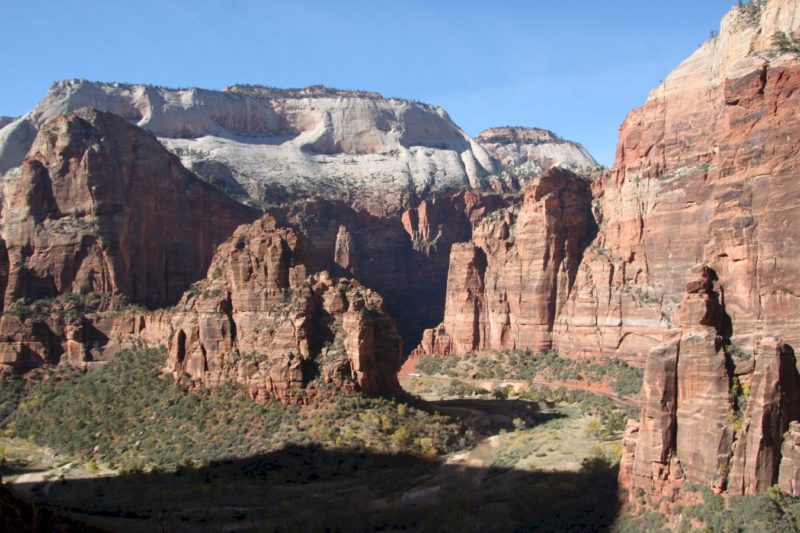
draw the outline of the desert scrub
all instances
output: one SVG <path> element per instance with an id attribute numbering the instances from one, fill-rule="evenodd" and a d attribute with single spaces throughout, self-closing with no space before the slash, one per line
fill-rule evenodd
<path id="1" fill-rule="evenodd" d="M 17 392 L 10 388 L 0 389 L 4 403 L 12 413 L 6 417 L 2 428 L 10 436 L 22 437 L 66 455 L 104 463 L 116 468 L 129 471 L 191 464 L 200 465 L 224 458 L 247 457 L 272 451 L 289 444 L 318 444 L 324 447 L 342 447 L 380 452 L 406 452 L 429 456 L 451 451 L 467 444 L 471 438 L 462 425 L 447 418 L 389 400 L 340 395 L 332 390 L 314 405 L 303 409 L 274 402 L 259 404 L 253 401 L 244 389 L 235 385 L 189 391 L 161 373 L 167 355 L 163 349 L 139 349 L 122 352 L 102 368 L 89 372 L 64 369 L 34 371 Z"/>
<path id="2" fill-rule="evenodd" d="M 22 320 L 44 320 L 52 316 L 65 317 L 73 319 L 77 319 L 86 314 L 107 311 L 119 312 L 128 311 L 146 312 L 145 307 L 130 303 L 124 295 L 115 295 L 104 293 L 91 292 L 86 294 L 72 293 L 64 293 L 54 298 L 46 298 L 30 301 L 18 300 L 6 309 L 5 313 L 16 317 Z"/>
<path id="3" fill-rule="evenodd" d="M 623 361 L 607 360 L 601 362 L 576 360 L 562 357 L 554 350 L 548 350 L 540 354 L 535 354 L 530 350 L 513 350 L 473 353 L 461 357 L 451 356 L 422 355 L 416 367 L 420 373 L 428 375 L 443 375 L 460 379 L 499 380 L 503 379 L 529 381 L 538 378 L 562 381 L 586 381 L 597 382 L 606 380 L 618 396 L 632 396 L 638 394 L 641 390 L 643 379 L 643 370 L 629 365 Z"/>
<path id="4" fill-rule="evenodd" d="M 684 517 L 699 523 L 702 530 L 711 531 L 759 531 L 782 532 L 798 531 L 800 527 L 800 500 L 781 494 L 777 486 L 769 488 L 766 492 L 743 496 L 724 497 L 714 493 L 708 488 L 699 489 L 703 502 L 682 508 Z"/>

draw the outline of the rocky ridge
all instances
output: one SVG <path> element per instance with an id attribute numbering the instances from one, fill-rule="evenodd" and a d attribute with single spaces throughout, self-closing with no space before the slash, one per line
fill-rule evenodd
<path id="1" fill-rule="evenodd" d="M 599 169 L 599 165 L 582 145 L 561 138 L 552 131 L 538 128 L 511 127 L 489 128 L 474 137 L 500 165 L 503 169 L 498 176 L 505 187 L 512 190 L 518 190 L 532 178 L 553 167 L 561 167 L 583 175 L 589 174 Z"/>
<path id="2" fill-rule="evenodd" d="M 382 97 L 376 93 L 337 90 L 318 87 L 292 90 L 240 85 L 217 91 L 198 89 L 170 89 L 141 85 L 99 83 L 68 79 L 54 84 L 45 98 L 32 111 L 0 130 L 0 175 L 20 166 L 40 126 L 57 116 L 84 106 L 112 112 L 155 134 L 168 149 L 179 156 L 186 167 L 235 197 L 262 205 L 281 203 L 313 196 L 343 200 L 354 208 L 378 215 L 397 214 L 423 200 L 464 190 L 489 190 L 500 182 L 489 178 L 503 167 L 483 146 L 456 126 L 442 108 L 408 100 Z M 559 163 L 578 168 L 589 155 L 580 149 L 565 150 L 566 143 L 547 144 L 537 148 L 507 147 L 493 143 L 491 150 L 522 152 L 532 171 Z"/>

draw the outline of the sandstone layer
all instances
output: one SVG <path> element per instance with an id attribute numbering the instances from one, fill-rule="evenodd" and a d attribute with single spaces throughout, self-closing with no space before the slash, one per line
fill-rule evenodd
<path id="1" fill-rule="evenodd" d="M 748 10 L 735 7 L 723 20 L 719 36 L 705 43 L 651 92 L 645 105 L 629 114 L 622 126 L 613 171 L 599 174 L 594 186 L 596 207 L 601 229 L 579 273 L 576 287 L 556 326 L 556 345 L 561 353 L 614 356 L 643 361 L 650 348 L 665 338 L 682 295 L 681 278 L 692 265 L 703 261 L 720 273 L 727 311 L 735 325 L 734 342 L 750 354 L 764 336 L 780 336 L 792 345 L 800 341 L 796 309 L 799 273 L 796 261 L 800 231 L 800 186 L 795 178 L 799 169 L 800 131 L 797 109 L 800 105 L 800 62 L 796 54 L 775 49 L 771 38 L 776 31 L 793 32 L 800 26 L 800 4 L 795 0 L 771 0 L 749 17 Z"/>
<path id="2" fill-rule="evenodd" d="M 398 214 L 424 200 L 465 190 L 488 190 L 503 184 L 491 176 L 503 170 L 505 163 L 514 167 L 515 176 L 521 172 L 520 164 L 535 172 L 557 164 L 576 169 L 595 163 L 582 147 L 556 138 L 543 144 L 528 140 L 508 145 L 489 137 L 487 148 L 460 129 L 440 107 L 407 100 L 382 97 L 376 93 L 311 87 L 304 89 L 276 89 L 258 86 L 237 85 L 218 91 L 198 89 L 169 89 L 149 86 L 68 80 L 55 83 L 42 101 L 30 112 L 0 129 L 0 176 L 19 166 L 42 125 L 60 115 L 87 106 L 116 114 L 156 135 L 168 149 L 179 156 L 186 167 L 237 198 L 263 206 L 316 196 L 343 201 L 351 206 L 377 215 Z"/>
<path id="3" fill-rule="evenodd" d="M 762 338 L 755 356 L 755 365 L 732 359 L 729 342 L 730 328 L 729 317 L 720 303 L 716 274 L 706 266 L 696 266 L 686 285 L 687 293 L 678 311 L 679 322 L 673 337 L 651 350 L 645 368 L 641 418 L 627 428 L 620 474 L 623 488 L 641 489 L 657 500 L 663 496 L 672 501 L 687 482 L 738 495 L 760 492 L 777 483 L 781 475 L 787 480 L 796 474 L 790 448 L 785 451 L 784 436 L 792 421 L 800 417 L 800 379 L 793 350 L 786 344 L 774 338 Z M 782 467 L 783 455 L 788 458 Z"/>
<path id="4" fill-rule="evenodd" d="M 553 325 L 573 287 L 584 251 L 595 235 L 596 225 L 591 210 L 591 193 L 588 181 L 564 169 L 553 168 L 531 181 L 520 205 L 496 211 L 482 220 L 474 229 L 471 242 L 452 245 L 443 323 L 437 328 L 426 331 L 417 353 L 450 353 L 461 355 L 477 350 L 527 348 L 542 350 L 552 347 Z"/>
<path id="5" fill-rule="evenodd" d="M 16 183 L 5 183 L 9 195 L 4 206 L 0 263 L 6 302 L 46 298 L 69 292 L 83 294 L 92 292 L 124 294 L 133 302 L 154 308 L 175 303 L 192 282 L 204 276 L 215 249 L 239 225 L 254 219 L 259 213 L 236 202 L 190 173 L 151 135 L 112 114 L 83 109 L 48 122 L 41 129 L 23 163 Z"/>
<path id="6" fill-rule="evenodd" d="M 598 169 L 599 165 L 582 145 L 575 142 L 563 139 L 551 131 L 538 128 L 510 127 L 500 127 L 485 130 L 479 134 L 475 138 L 500 165 L 503 171 L 498 174 L 499 181 L 506 187 L 513 190 L 518 190 L 532 178 L 553 167 L 565 168 L 580 174 L 588 174 Z"/>

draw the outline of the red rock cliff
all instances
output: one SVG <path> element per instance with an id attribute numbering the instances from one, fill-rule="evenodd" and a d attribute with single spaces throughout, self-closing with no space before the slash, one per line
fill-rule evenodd
<path id="1" fill-rule="evenodd" d="M 800 273 L 795 258 L 800 252 L 800 183 L 796 178 L 800 164 L 800 61 L 795 53 L 781 51 L 771 44 L 775 31 L 793 32 L 800 26 L 800 4 L 795 0 L 771 0 L 753 17 L 736 7 L 724 18 L 719 36 L 703 45 L 650 94 L 645 105 L 631 113 L 622 125 L 614 168 L 594 183 L 601 230 L 578 276 L 576 287 L 556 326 L 556 345 L 566 354 L 605 354 L 643 361 L 649 349 L 663 339 L 681 300 L 683 273 L 696 263 L 705 262 L 719 272 L 727 310 L 733 321 L 735 342 L 751 353 L 762 337 L 777 334 L 793 345 L 800 341 L 796 309 Z"/>
<path id="2" fill-rule="evenodd" d="M 417 353 L 452 353 L 460 355 L 477 350 L 529 347 L 538 350 L 551 348 L 553 325 L 573 287 L 585 248 L 595 235 L 596 227 L 591 210 L 591 195 L 589 182 L 566 170 L 553 168 L 531 182 L 520 205 L 497 211 L 483 219 L 475 228 L 470 242 L 453 245 L 450 257 L 444 320 L 439 328 L 426 331 Z"/>
<path id="3" fill-rule="evenodd" d="M 227 238 L 238 225 L 254 219 L 258 212 L 237 203 L 184 169 L 177 158 L 165 150 L 153 136 L 113 114 L 83 109 L 54 119 L 42 127 L 22 166 L 20 175 L 3 214 L 3 232 L 9 267 L 4 301 L 50 297 L 66 292 L 83 293 L 95 292 L 123 294 L 133 301 L 152 308 L 175 303 L 192 282 L 204 276 L 216 246 Z"/>
<path id="4" fill-rule="evenodd" d="M 368 394 L 394 394 L 400 392 L 397 374 L 401 361 L 401 342 L 393 319 L 385 313 L 382 297 L 353 280 L 332 278 L 326 271 L 309 276 L 298 252 L 299 239 L 292 229 L 278 227 L 270 214 L 256 222 L 240 228 L 217 252 L 206 279 L 195 284 L 170 313 L 171 337 L 163 340 L 169 347 L 168 369 L 178 377 L 186 374 L 194 381 L 213 386 L 226 381 L 234 381 L 246 385 L 255 398 L 276 397 L 284 401 L 300 401 L 321 383 L 331 383 L 339 388 L 362 391 Z"/>

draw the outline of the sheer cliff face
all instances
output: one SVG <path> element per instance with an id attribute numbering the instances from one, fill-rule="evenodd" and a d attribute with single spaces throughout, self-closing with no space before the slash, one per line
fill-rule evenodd
<path id="1" fill-rule="evenodd" d="M 482 220 L 474 229 L 471 242 L 453 245 L 450 257 L 444 320 L 439 328 L 426 331 L 417 353 L 453 353 L 461 355 L 477 350 L 504 349 L 527 347 L 542 351 L 552 346 L 553 325 L 573 287 L 584 251 L 595 235 L 596 227 L 591 210 L 591 195 L 589 182 L 566 170 L 554 168 L 530 182 L 520 205 L 496 211 Z"/>
<path id="2" fill-rule="evenodd" d="M 751 20 L 736 7 L 724 18 L 719 37 L 704 44 L 651 93 L 645 105 L 631 113 L 622 126 L 614 169 L 594 184 L 602 229 L 579 279 L 569 310 L 560 319 L 558 345 L 566 353 L 602 353 L 642 360 L 673 320 L 672 315 L 681 299 L 683 274 L 696 262 L 704 262 L 719 271 L 726 305 L 733 321 L 735 341 L 751 353 L 762 335 L 778 334 L 794 345 L 800 341 L 796 318 L 798 266 L 794 260 L 800 250 L 796 237 L 800 232 L 800 187 L 796 179 L 800 150 L 800 125 L 797 110 L 800 103 L 800 62 L 797 55 L 773 49 L 770 41 L 775 31 L 792 31 L 800 27 L 800 8 L 795 0 L 772 0 Z"/>
<path id="3" fill-rule="evenodd" d="M 135 302 L 152 307 L 175 303 L 192 282 L 204 275 L 217 245 L 228 237 L 237 226 L 256 217 L 258 213 L 233 201 L 189 172 L 150 135 L 112 114 L 83 109 L 57 118 L 41 128 L 14 182 L 6 182 L 6 206 L 4 210 L 2 234 L 5 243 L 3 264 L 8 266 L 5 301 L 51 297 L 66 292 L 84 293 L 95 292 L 123 294 Z"/>
<path id="4" fill-rule="evenodd" d="M 495 171 L 495 163 L 483 148 L 455 125 L 441 108 L 400 99 L 385 99 L 376 94 L 323 89 L 281 90 L 237 85 L 220 92 L 197 89 L 173 90 L 141 85 L 106 84 L 81 81 L 65 81 L 54 84 L 47 96 L 33 111 L 0 131 L 0 173 L 20 164 L 38 128 L 47 120 L 80 107 L 88 106 L 115 113 L 156 135 L 187 167 L 236 196 L 273 204 L 300 198 L 318 196 L 341 200 L 376 214 L 396 214 L 435 193 L 486 187 L 485 177 Z"/>

